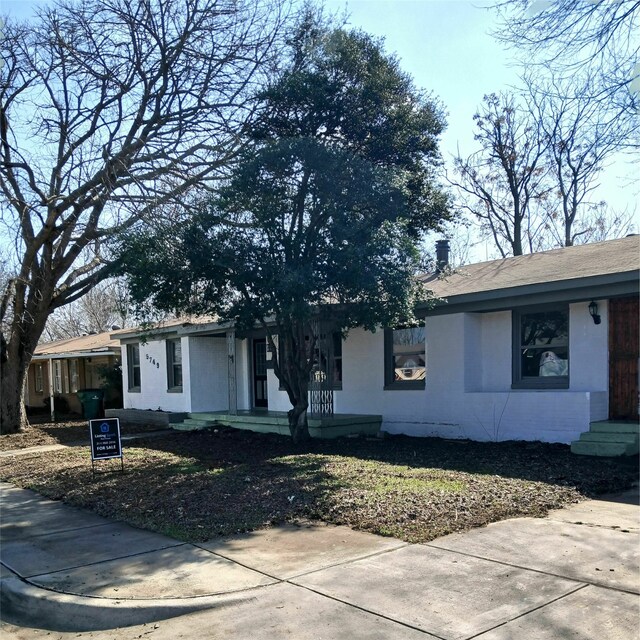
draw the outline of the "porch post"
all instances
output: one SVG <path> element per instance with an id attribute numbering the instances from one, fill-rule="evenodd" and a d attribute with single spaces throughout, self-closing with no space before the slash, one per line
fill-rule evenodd
<path id="1" fill-rule="evenodd" d="M 55 422 L 55 416 L 54 393 L 53 368 L 53 358 L 49 358 L 49 368 L 49 381 L 48 379 L 49 384 L 50 408 L 50 412 L 51 422 Z"/>
<path id="2" fill-rule="evenodd" d="M 233 415 L 237 415 L 237 384 L 236 351 L 236 339 L 234 330 L 226 333 L 228 353 L 228 396 L 229 414 Z"/>

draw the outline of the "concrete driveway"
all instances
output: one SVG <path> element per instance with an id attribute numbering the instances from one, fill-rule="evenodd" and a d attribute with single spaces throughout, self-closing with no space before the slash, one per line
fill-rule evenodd
<path id="1" fill-rule="evenodd" d="M 71 638 L 172 640 L 179 638 L 318 640 L 324 638 L 482 640 L 530 639 L 637 640 L 640 620 L 640 513 L 637 490 L 557 511 L 542 519 L 519 518 L 416 545 L 325 524 L 290 525 L 201 544 L 189 544 L 106 520 L 7 484 L 1 485 L 2 637 L 23 640 L 34 638 Z"/>

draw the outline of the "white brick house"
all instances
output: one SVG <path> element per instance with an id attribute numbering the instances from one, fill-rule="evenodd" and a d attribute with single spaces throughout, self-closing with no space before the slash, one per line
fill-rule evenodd
<path id="1" fill-rule="evenodd" d="M 330 335 L 327 360 L 332 371 L 334 414 L 381 414 L 383 430 L 393 433 L 485 440 L 521 439 L 568 443 L 589 429 L 590 422 L 612 418 L 638 419 L 638 308 L 640 237 L 633 237 L 470 265 L 447 275 L 430 276 L 425 283 L 440 298 L 434 307 L 426 304 L 416 310 L 422 326 L 408 330 L 383 330 L 373 333 L 354 328 L 343 341 Z M 231 328 L 209 321 L 174 322 L 159 328 L 145 345 L 137 332 L 121 334 L 125 408 L 154 409 L 189 413 L 236 410 L 286 411 L 291 407 L 268 364 L 264 336 L 257 334 L 239 340 Z M 561 366 L 552 370 L 541 365 L 549 351 Z"/>

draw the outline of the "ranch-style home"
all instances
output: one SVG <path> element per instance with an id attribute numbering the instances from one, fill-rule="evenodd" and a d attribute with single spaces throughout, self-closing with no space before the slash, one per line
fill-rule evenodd
<path id="1" fill-rule="evenodd" d="M 452 271 L 445 266 L 447 243 L 440 242 L 440 272 L 424 279 L 438 300 L 418 306 L 419 327 L 384 328 L 374 333 L 355 328 L 344 338 L 330 327 L 324 327 L 310 394 L 311 432 L 324 435 L 381 430 L 396 434 L 482 440 L 536 440 L 574 444 L 575 452 L 609 454 L 637 453 L 638 387 L 638 313 L 640 236 L 473 264 Z M 122 346 L 125 414 L 129 410 L 163 410 L 184 421 L 181 428 L 194 428 L 217 422 L 243 427 L 285 432 L 288 401 L 269 365 L 270 354 L 261 331 L 239 338 L 232 327 L 209 320 L 175 321 L 156 328 L 150 336 L 134 330 L 117 334 Z"/>
<path id="2" fill-rule="evenodd" d="M 43 409 L 49 406 L 48 400 L 51 396 L 64 398 L 71 412 L 82 413 L 82 407 L 77 395 L 79 390 L 102 387 L 103 379 L 100 373 L 103 367 L 111 367 L 120 362 L 121 350 L 118 335 L 122 330 L 116 332 L 112 331 L 38 344 L 28 370 L 25 388 L 25 404 L 28 409 Z M 110 397 L 106 399 L 117 403 L 120 398 Z"/>

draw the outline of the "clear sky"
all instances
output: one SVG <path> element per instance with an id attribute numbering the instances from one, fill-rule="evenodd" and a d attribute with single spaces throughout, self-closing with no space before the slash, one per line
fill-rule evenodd
<path id="1" fill-rule="evenodd" d="M 459 144 L 462 152 L 473 145 L 473 126 L 472 117 L 485 94 L 506 89 L 518 81 L 518 71 L 509 61 L 509 55 L 488 33 L 495 23 L 492 14 L 479 5 L 463 0 L 340 0 L 328 0 L 325 4 L 329 10 L 347 10 L 350 25 L 375 35 L 384 37 L 387 51 L 398 54 L 403 69 L 412 75 L 417 86 L 432 92 L 443 103 L 448 114 L 448 126 L 443 138 L 443 152 L 455 153 Z"/>
<path id="2" fill-rule="evenodd" d="M 349 24 L 374 35 L 384 37 L 387 51 L 396 53 L 400 59 L 402 68 L 412 75 L 417 86 L 429 90 L 443 102 L 448 113 L 448 127 L 443 136 L 441 148 L 446 160 L 459 151 L 464 157 L 477 149 L 473 139 L 473 115 L 478 109 L 485 94 L 507 90 L 517 84 L 520 71 L 516 64 L 515 52 L 506 49 L 491 36 L 491 32 L 497 25 L 495 13 L 483 8 L 491 3 L 487 0 L 470 1 L 466 0 L 325 0 L 325 6 L 330 10 L 346 10 L 349 17 Z M 596 198 L 605 200 L 618 209 L 633 208 L 640 197 L 640 174 L 630 162 L 620 158 L 602 176 L 602 186 Z"/>
<path id="3" fill-rule="evenodd" d="M 485 94 L 508 89 L 518 83 L 518 71 L 512 52 L 504 49 L 489 33 L 496 26 L 495 15 L 481 6 L 489 4 L 488 0 L 469 1 L 465 0 L 324 0 L 327 11 L 346 11 L 349 16 L 348 24 L 385 39 L 387 52 L 398 54 L 403 69 L 412 75 L 417 86 L 431 92 L 442 102 L 447 113 L 448 126 L 442 138 L 442 151 L 446 161 L 459 151 L 463 155 L 468 155 L 476 149 L 473 139 L 473 116 Z M 597 198 L 605 200 L 618 209 L 633 208 L 640 196 L 640 184 L 637 173 L 629 162 L 619 160 L 612 165 L 603 176 Z M 32 12 L 34 6 L 45 4 L 49 0 L 0 0 L 0 11 L 25 18 Z"/>

